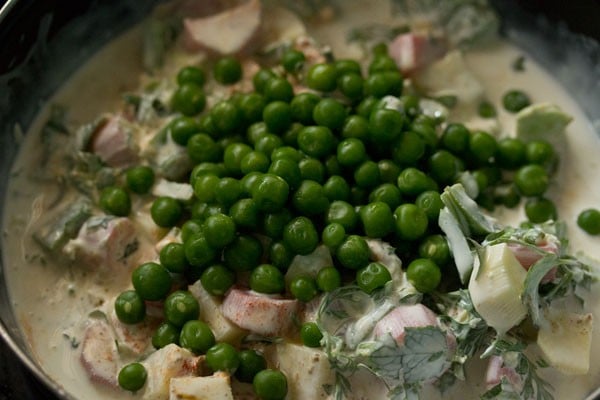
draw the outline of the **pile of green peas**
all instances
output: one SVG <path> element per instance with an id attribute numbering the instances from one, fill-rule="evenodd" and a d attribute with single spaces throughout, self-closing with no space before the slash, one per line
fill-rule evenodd
<path id="1" fill-rule="evenodd" d="M 305 302 L 353 281 L 368 294 L 382 287 L 393 278 L 385 265 L 374 261 L 366 239 L 380 239 L 391 244 L 407 266 L 408 278 L 423 294 L 451 287 L 445 283 L 456 281 L 449 247 L 436 221 L 442 206 L 440 191 L 470 174 L 478 188 L 477 203 L 490 210 L 497 206 L 516 207 L 524 197 L 527 218 L 534 223 L 556 218 L 556 207 L 544 196 L 558 159 L 551 145 L 543 141 L 524 142 L 516 138 L 497 139 L 486 131 L 471 131 L 460 123 L 445 124 L 420 112 L 418 95 L 404 92 L 403 77 L 384 46 L 377 46 L 365 71 L 357 61 L 348 59 L 305 65 L 304 53 L 293 49 L 283 52 L 279 64 L 261 68 L 252 78 L 253 92 L 237 93 L 207 109 L 203 88 L 206 78 L 204 70 L 195 66 L 184 67 L 177 75 L 177 88 L 170 103 L 174 116 L 166 126 L 174 141 L 185 148 L 194 166 L 188 175 L 195 197 L 186 203 L 166 196 L 153 200 L 151 217 L 162 228 L 180 227 L 182 242 L 167 244 L 160 252 L 159 262 L 147 262 L 132 271 L 133 289 L 122 293 L 114 304 L 119 320 L 132 325 L 145 319 L 145 301 L 164 301 L 164 321 L 151 340 L 157 349 L 173 342 L 205 356 L 211 369 L 229 371 L 245 382 L 253 381 L 257 393 L 263 399 L 280 399 L 286 395 L 285 376 L 280 372 L 267 369 L 264 358 L 253 350 L 237 350 L 228 343 L 216 343 L 209 326 L 199 320 L 199 304 L 187 290 L 173 290 L 176 275 L 192 283 L 198 280 L 211 295 L 223 296 L 242 276 L 254 292 L 285 295 Z M 284 276 L 294 256 L 311 254 L 321 243 L 329 248 L 335 263 L 312 274 L 301 274 L 286 284 Z M 237 59 L 228 56 L 215 62 L 212 75 L 220 85 L 231 85 L 243 78 L 241 65 Z M 116 215 L 127 215 L 132 207 L 126 190 L 112 187 L 101 194 L 101 208 Z M 151 167 L 139 166 L 127 171 L 127 187 L 132 193 L 146 194 L 155 179 Z M 300 340 L 307 346 L 318 347 L 322 336 L 315 323 L 305 323 L 299 331 Z M 524 105 L 524 100 L 513 93 L 506 101 L 513 110 Z M 398 108 L 386 107 L 386 95 L 398 98 Z M 297 90 L 291 83 L 302 80 L 308 90 Z M 121 384 L 128 389 L 137 385 Z"/>

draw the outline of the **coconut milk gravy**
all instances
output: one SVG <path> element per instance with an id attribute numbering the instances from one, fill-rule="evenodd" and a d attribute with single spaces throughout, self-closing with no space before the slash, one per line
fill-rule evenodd
<path id="1" fill-rule="evenodd" d="M 30 238 L 31 230 L 52 200 L 41 183 L 28 179 L 39 156 L 39 133 L 48 115 L 48 110 L 44 110 L 32 126 L 14 168 L 15 176 L 11 183 L 5 211 L 4 242 L 6 276 L 14 310 L 33 354 L 45 371 L 75 397 L 90 400 L 115 397 L 115 393 L 93 386 L 79 364 L 77 351 L 72 346 L 80 336 L 81 322 L 98 303 L 114 297 L 129 284 L 127 279 L 98 285 L 82 270 L 68 269 L 49 260 L 40 263 L 41 251 Z M 575 118 L 567 130 L 567 146 L 560 149 L 561 171 L 549 194 L 556 202 L 560 217 L 568 223 L 572 248 L 600 260 L 599 239 L 587 235 L 574 224 L 581 209 L 600 206 L 600 186 L 595 184 L 600 173 L 600 138 L 579 108 L 559 85 L 531 59 L 527 59 L 525 72 L 516 72 L 510 67 L 514 60 L 523 54 L 518 47 L 500 41 L 491 48 L 470 52 L 465 59 L 485 87 L 487 98 L 494 101 L 505 133 L 513 134 L 514 118 L 502 109 L 500 99 L 505 91 L 512 88 L 522 89 L 530 95 L 533 102 L 549 101 L 558 105 Z M 89 122 L 102 112 L 116 109 L 121 99 L 119 93 L 137 88 L 141 68 L 139 64 L 140 30 L 135 29 L 113 42 L 94 57 L 47 103 L 68 104 L 70 122 L 74 125 Z M 593 341 L 591 369 L 589 375 L 572 377 L 550 371 L 542 372 L 555 388 L 556 399 L 580 399 L 600 384 L 600 329 L 596 328 Z M 597 325 L 600 320 L 600 288 L 597 284 L 587 298 L 587 308 L 594 313 Z M 477 388 L 471 383 L 456 386 L 449 398 L 461 399 L 476 398 Z M 316 32 L 317 39 L 321 33 L 322 41 L 335 43 L 332 47 L 337 54 L 341 36 L 329 29 Z M 497 218 L 509 222 L 523 219 L 521 212 L 502 212 Z M 475 375 L 483 368 L 478 364 L 468 370 Z"/>

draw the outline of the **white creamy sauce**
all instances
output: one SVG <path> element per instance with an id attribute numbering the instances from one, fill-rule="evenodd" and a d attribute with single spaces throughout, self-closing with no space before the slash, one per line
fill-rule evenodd
<path id="1" fill-rule="evenodd" d="M 52 199 L 45 195 L 43 184 L 28 179 L 39 156 L 39 133 L 48 115 L 47 110 L 42 112 L 31 127 L 14 168 L 17 173 L 10 186 L 5 212 L 4 241 L 5 267 L 8 285 L 15 313 L 34 355 L 46 373 L 76 397 L 88 400 L 114 398 L 115 392 L 90 383 L 78 360 L 79 352 L 71 346 L 71 338 L 81 338 L 81 321 L 101 302 L 112 298 L 129 285 L 128 279 L 99 282 L 89 279 L 89 271 L 84 268 L 68 268 L 56 264 L 46 257 L 42 264 L 37 257 L 43 252 L 31 239 L 31 229 Z M 502 124 L 502 132 L 511 136 L 514 132 L 514 117 L 503 110 L 500 100 L 506 90 L 516 88 L 524 90 L 534 102 L 552 102 L 574 118 L 567 130 L 567 145 L 560 149 L 560 173 L 553 182 L 548 195 L 556 202 L 560 218 L 568 223 L 571 248 L 576 251 L 583 251 L 590 257 L 600 260 L 599 238 L 588 235 L 576 226 L 577 215 L 582 209 L 600 206 L 600 187 L 597 182 L 600 171 L 600 138 L 577 105 L 549 74 L 527 57 L 524 72 L 516 72 L 510 67 L 517 57 L 524 55 L 517 46 L 502 41 L 492 47 L 467 53 L 466 61 L 485 88 L 486 97 L 495 104 Z M 134 29 L 102 50 L 72 77 L 48 103 L 66 104 L 69 108 L 69 119 L 72 125 L 87 123 L 103 112 L 116 110 L 121 101 L 120 93 L 137 88 L 140 72 L 140 29 Z M 592 360 L 589 374 L 584 376 L 567 376 L 546 369 L 541 373 L 554 386 L 556 399 L 580 399 L 600 384 L 600 289 L 596 284 L 587 299 L 586 308 L 593 313 L 596 323 L 592 347 Z M 486 363 L 474 361 L 468 371 L 471 375 L 468 384 L 459 383 L 445 399 L 474 399 L 484 386 L 482 374 Z M 356 47 L 342 52 L 344 36 L 333 26 L 322 26 L 313 34 L 324 43 L 331 42 L 335 54 L 350 56 L 356 53 Z M 514 222 L 524 219 L 521 212 L 500 211 L 497 216 L 501 221 Z M 389 14 L 382 8 L 367 15 L 375 21 L 385 21 Z M 374 392 L 357 386 L 356 390 L 372 396 Z M 364 21 L 365 15 L 360 13 L 347 13 Z M 428 398 L 441 397 L 433 391 Z M 130 397 L 124 391 L 119 397 Z"/>

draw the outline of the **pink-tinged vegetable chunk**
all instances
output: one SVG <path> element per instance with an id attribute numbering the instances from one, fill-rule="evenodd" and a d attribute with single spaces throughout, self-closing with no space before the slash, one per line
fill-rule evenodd
<path id="1" fill-rule="evenodd" d="M 122 352 L 126 351 L 134 355 L 138 356 L 143 354 L 147 351 L 152 349 L 151 344 L 152 336 L 160 323 L 160 319 L 151 317 L 145 318 L 143 322 L 135 324 L 126 324 L 120 321 L 113 309 L 109 316 L 111 325 L 114 329 L 115 335 L 120 351 Z"/>
<path id="2" fill-rule="evenodd" d="M 128 218 L 122 217 L 91 217 L 81 228 L 76 238 L 70 241 L 65 247 L 65 252 L 81 263 L 91 267 L 97 267 L 108 271 L 121 269 L 126 262 L 126 258 L 137 249 L 137 245 L 136 230 L 133 224 Z"/>
<path id="3" fill-rule="evenodd" d="M 438 326 L 436 314 L 427 307 L 419 303 L 414 305 L 402 305 L 395 308 L 386 315 L 375 325 L 374 331 L 375 337 L 380 337 L 386 334 L 390 334 L 399 345 L 404 344 L 405 328 L 410 327 L 415 327 Z"/>
<path id="4" fill-rule="evenodd" d="M 259 30 L 261 22 L 261 5 L 259 0 L 251 0 L 243 4 L 214 15 L 202 18 L 184 18 L 184 44 L 189 51 L 195 51 L 205 49 L 221 54 L 232 54 L 240 52 L 247 48 Z"/>
<path id="5" fill-rule="evenodd" d="M 402 73 L 409 74 L 426 66 L 436 60 L 440 58 L 445 54 L 447 49 L 445 44 L 441 39 L 437 39 L 424 35 L 416 33 L 407 33 L 397 36 L 389 46 L 389 54 L 395 61 Z"/>
<path id="6" fill-rule="evenodd" d="M 527 246 L 512 243 L 507 245 L 521 265 L 527 270 L 534 264 L 542 258 L 543 254 Z M 558 254 L 558 247 L 556 243 L 552 242 L 546 242 L 536 246 L 544 252 Z M 556 268 L 552 268 L 542 279 L 542 283 L 552 282 L 556 276 Z"/>
<path id="7" fill-rule="evenodd" d="M 505 378 L 513 387 L 519 391 L 522 387 L 523 383 L 521 378 L 514 368 L 509 366 L 505 365 L 503 358 L 499 356 L 491 356 L 489 360 L 486 372 L 486 387 L 489 389 L 501 383 L 502 379 Z"/>
<path id="8" fill-rule="evenodd" d="M 138 160 L 138 153 L 132 133 L 132 128 L 129 124 L 123 117 L 117 115 L 110 117 L 106 123 L 94 134 L 91 144 L 91 151 L 100 157 L 107 165 L 117 168 L 124 168 L 134 165 Z"/>
<path id="9" fill-rule="evenodd" d="M 100 319 L 91 319 L 85 330 L 81 348 L 80 361 L 85 371 L 92 381 L 117 388 L 118 360 L 119 356 L 114 333 L 106 320 Z"/>
<path id="10" fill-rule="evenodd" d="M 299 304 L 297 300 L 284 299 L 266 295 L 262 295 L 252 291 L 234 288 L 227 293 L 222 304 L 221 309 L 222 314 L 231 321 L 240 327 L 261 335 L 270 336 L 278 336 L 283 334 L 289 329 L 293 322 L 294 315 L 298 314 L 299 308 Z"/>

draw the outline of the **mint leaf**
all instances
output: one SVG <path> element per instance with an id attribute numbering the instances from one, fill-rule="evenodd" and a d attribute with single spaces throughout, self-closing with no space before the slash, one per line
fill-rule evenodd
<path id="1" fill-rule="evenodd" d="M 534 324 L 538 327 L 542 322 L 542 318 L 540 313 L 541 305 L 539 290 L 539 286 L 545 275 L 558 265 L 558 257 L 553 254 L 547 254 L 535 263 L 529 270 L 526 276 L 522 298 L 522 302 L 527 306 L 530 315 Z"/>

